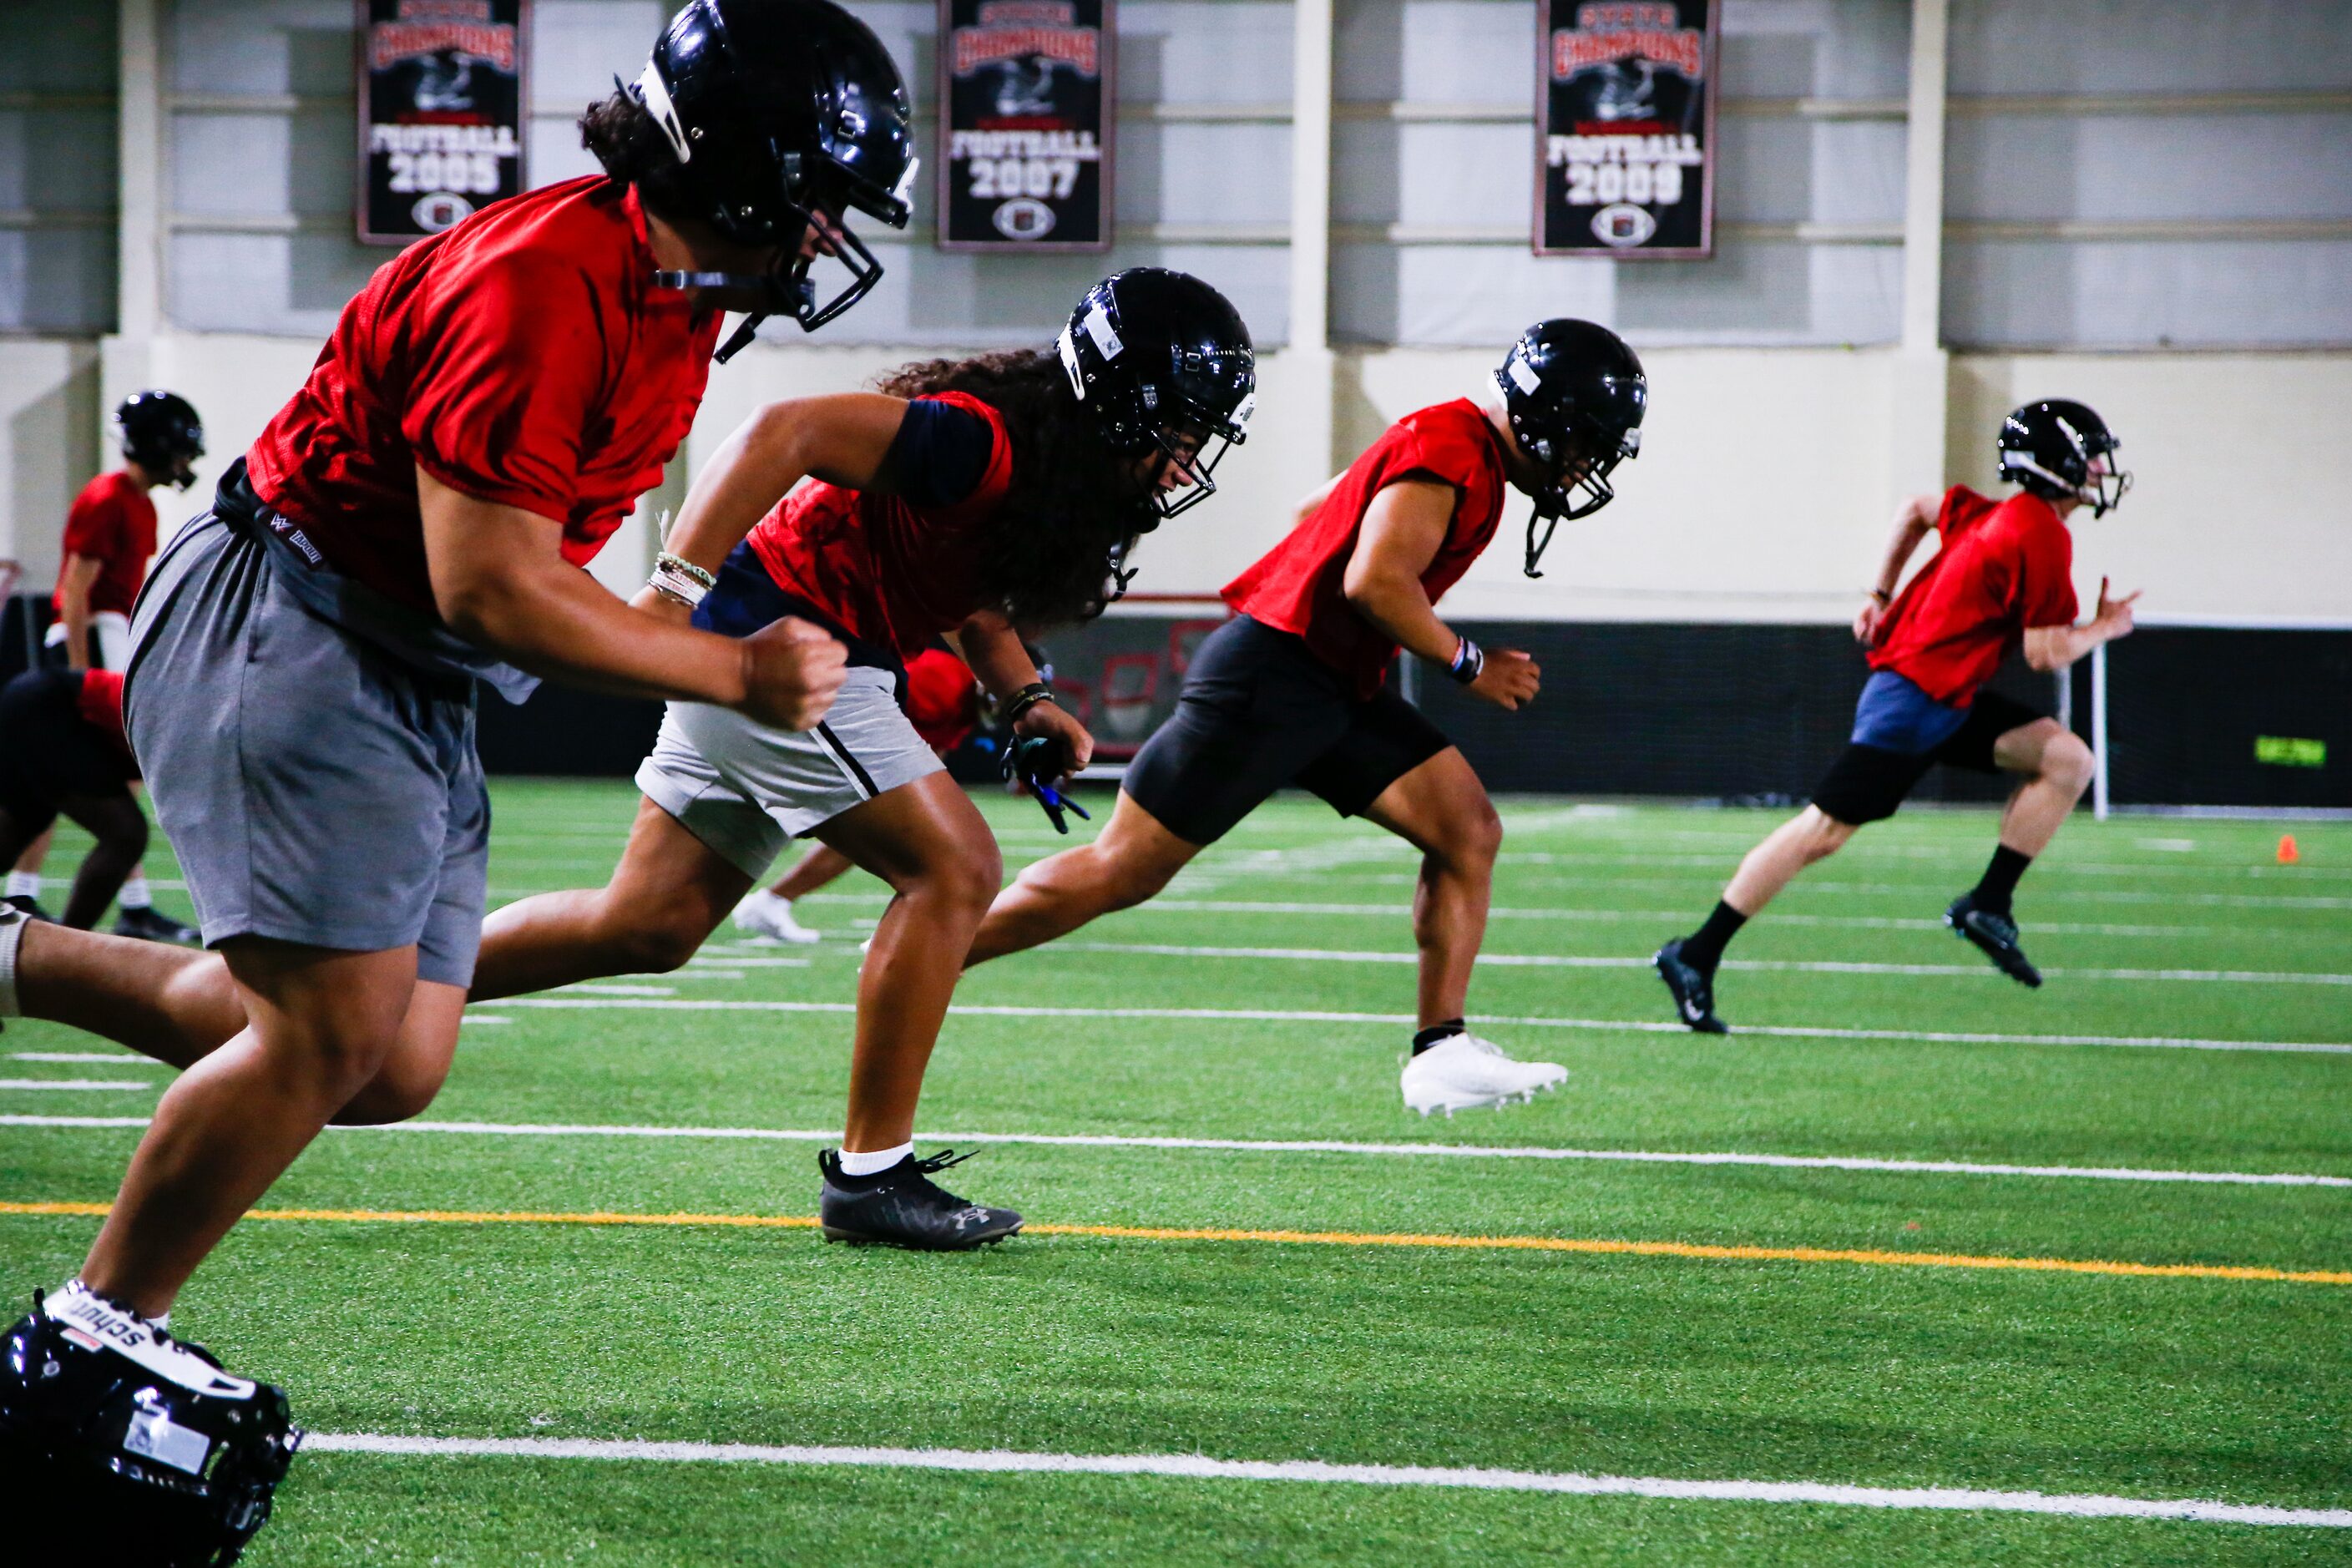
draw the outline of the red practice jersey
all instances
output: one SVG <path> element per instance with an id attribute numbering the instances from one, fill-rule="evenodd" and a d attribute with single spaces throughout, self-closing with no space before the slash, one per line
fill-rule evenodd
<path id="1" fill-rule="evenodd" d="M 127 471 L 120 470 L 95 478 L 79 492 L 70 508 L 63 539 L 65 557 L 53 603 L 56 612 L 62 616 L 65 574 L 72 557 L 81 556 L 100 562 L 100 571 L 90 590 L 89 607 L 92 613 L 110 612 L 130 615 L 156 547 L 157 512 L 145 489 Z"/>
<path id="2" fill-rule="evenodd" d="M 590 175 L 501 201 L 385 263 L 345 310 L 302 389 L 270 423 L 248 453 L 250 483 L 267 504 L 299 524 L 335 570 L 412 606 L 433 614 L 415 469 L 471 497 L 527 510 L 562 524 L 562 554 L 575 565 L 591 560 L 678 448 L 698 407 L 721 319 L 718 311 L 698 311 L 685 291 L 656 288 L 645 216 L 635 195 Z"/>
<path id="3" fill-rule="evenodd" d="M 1460 579 L 1496 531 L 1507 483 L 1500 438 L 1481 406 L 1466 398 L 1419 410 L 1399 421 L 1352 464 L 1318 510 L 1222 591 L 1228 606 L 1267 626 L 1299 636 L 1318 658 L 1353 679 L 1360 696 L 1368 699 L 1380 689 L 1399 646 L 1360 616 L 1345 598 L 1342 581 L 1366 512 L 1380 489 L 1404 479 L 1433 479 L 1453 487 L 1457 498 L 1445 538 L 1420 580 L 1433 605 Z"/>
<path id="4" fill-rule="evenodd" d="M 1937 519 L 1941 548 L 1905 588 L 1887 612 L 1880 640 L 1867 657 L 1871 668 L 1899 673 L 1939 702 L 1965 709 L 2027 629 L 2072 624 L 2079 610 L 2072 579 L 2072 540 L 2066 526 L 2046 500 L 2021 491 L 1999 503 L 1957 485 L 1947 492 Z"/>
<path id="5" fill-rule="evenodd" d="M 906 662 L 908 683 L 906 711 L 923 742 L 940 752 L 952 750 L 972 732 L 978 719 L 978 693 L 972 671 L 953 653 L 937 647 L 925 649 Z"/>
<path id="6" fill-rule="evenodd" d="M 986 420 L 992 442 L 979 484 L 961 500 L 936 507 L 919 506 L 897 496 L 808 481 L 794 489 L 752 529 L 747 541 L 776 585 L 825 615 L 852 637 L 910 658 L 988 604 L 978 569 L 982 531 L 1011 487 L 1013 469 L 1009 438 L 1001 415 L 983 401 L 961 392 L 935 394 L 934 398 Z"/>

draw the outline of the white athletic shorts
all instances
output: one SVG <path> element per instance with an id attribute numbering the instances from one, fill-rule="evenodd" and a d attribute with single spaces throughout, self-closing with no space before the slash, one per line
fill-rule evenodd
<path id="1" fill-rule="evenodd" d="M 128 670 L 131 649 L 131 623 L 129 617 L 117 611 L 94 612 L 89 617 L 89 640 L 93 668 L 119 673 Z M 51 624 L 45 637 L 45 647 L 55 651 L 55 661 L 63 663 L 68 629 L 61 619 Z"/>
<path id="2" fill-rule="evenodd" d="M 892 671 L 855 666 L 825 720 L 811 731 L 796 732 L 763 725 L 730 709 L 698 703 L 670 702 L 654 748 L 635 777 L 639 790 L 709 848 L 757 880 L 793 838 L 809 834 L 826 821 L 877 795 L 942 770 L 942 764 L 898 705 Z"/>

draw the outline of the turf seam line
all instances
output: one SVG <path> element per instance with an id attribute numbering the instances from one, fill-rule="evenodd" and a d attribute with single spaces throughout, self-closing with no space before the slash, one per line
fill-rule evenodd
<path id="1" fill-rule="evenodd" d="M 2016 1034 L 1742 1024 L 1706 1043 L 1712 1047 L 1742 1036 L 1969 1044 L 2102 1047 L 2352 1055 L 2352 1043 L 2210 1039 L 2190 1037 Z M 1412 1015 L 1330 1010 L 1119 1007 L 952 1004 L 949 1013 L 964 1016 L 1106 1018 L 1306 1023 L 1343 1023 L 1412 1026 Z M 672 998 L 597 998 L 521 996 L 484 1003 L 494 1008 L 660 1010 L 854 1014 L 856 1004 L 845 1002 Z M 1558 1016 L 1471 1016 L 1471 1024 L 1688 1036 L 1688 1028 L 1677 1021 L 1612 1020 Z"/>
<path id="2" fill-rule="evenodd" d="M 2186 1500 L 1935 1488 L 1893 1488 L 1832 1483 L 1629 1477 L 1495 1468 L 1218 1459 L 1200 1455 L 1096 1455 L 1020 1451 L 542 1438 L 460 1438 L 319 1433 L 306 1438 L 307 1451 L 402 1457 L 467 1457 L 909 1468 L 979 1473 L 1074 1473 L 1220 1480 L 1412 1487 L 1659 1499 L 1999 1512 L 2286 1527 L 2352 1528 L 2352 1510 Z"/>
<path id="3" fill-rule="evenodd" d="M 2269 1186 L 2352 1188 L 2352 1176 L 2294 1173 L 2252 1173 L 1915 1160 L 1856 1156 L 1807 1156 L 1738 1152 L 1686 1152 L 1588 1149 L 1550 1146 L 1402 1143 L 1339 1140 L 1257 1140 L 1170 1135 L 1069 1134 L 944 1131 L 924 1134 L 926 1142 L 1063 1147 L 1446 1158 L 1811 1169 L 1906 1174 L 1937 1174 Z M 597 1137 L 833 1143 L 839 1140 L 838 1131 L 629 1124 L 532 1123 L 418 1120 L 393 1124 L 329 1128 L 339 1134 L 406 1133 L 512 1137 Z M 144 1128 L 149 1118 L 0 1114 L 0 1126 L 71 1129 Z"/>
<path id="4" fill-rule="evenodd" d="M 1030 1223 L 1024 1234 L 1120 1240 L 1539 1252 L 1735 1261 L 1836 1263 L 1859 1265 L 2352 1286 L 2352 1270 L 2290 1270 L 2262 1265 L 2154 1264 L 2118 1260 L 1705 1243 L 1613 1238 L 1309 1231 L 1260 1228 Z M 625 1227 L 815 1229 L 821 1223 L 814 1216 L 732 1214 L 287 1208 L 248 1211 L 247 1222 L 361 1224 L 541 1225 Z M 0 1202 L 0 1215 L 104 1217 L 111 1205 L 79 1202 Z"/>

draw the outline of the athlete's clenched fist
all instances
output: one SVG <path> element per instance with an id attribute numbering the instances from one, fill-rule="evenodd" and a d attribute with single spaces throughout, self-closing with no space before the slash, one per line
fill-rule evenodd
<path id="1" fill-rule="evenodd" d="M 800 732 L 812 729 L 827 714 L 845 680 L 847 655 L 845 647 L 826 631 L 806 620 L 784 616 L 740 642 L 745 692 L 738 709 L 755 720 Z"/>
<path id="2" fill-rule="evenodd" d="M 1475 695 L 1512 711 L 1532 700 L 1539 689 L 1539 666 L 1532 657 L 1519 650 L 1496 647 L 1486 651 L 1483 668 L 1468 689 Z"/>

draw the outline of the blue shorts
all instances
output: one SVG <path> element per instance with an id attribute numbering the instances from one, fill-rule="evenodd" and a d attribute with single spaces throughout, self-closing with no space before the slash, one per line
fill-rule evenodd
<path id="1" fill-rule="evenodd" d="M 1883 670 L 1871 676 L 1858 702 L 1851 741 L 1813 791 L 1811 804 L 1836 821 L 1857 826 L 1891 817 L 1929 769 L 1938 763 L 1982 773 L 1998 773 L 1994 748 L 2001 736 L 2047 716 L 1998 692 L 1979 690 L 1967 709 L 1937 702 L 1912 681 Z"/>
<path id="2" fill-rule="evenodd" d="M 1871 675 L 1858 700 L 1850 742 L 1909 754 L 1930 752 L 1951 738 L 1966 721 L 1969 710 L 1938 702 L 1910 679 L 1892 671 L 1881 670 Z"/>

